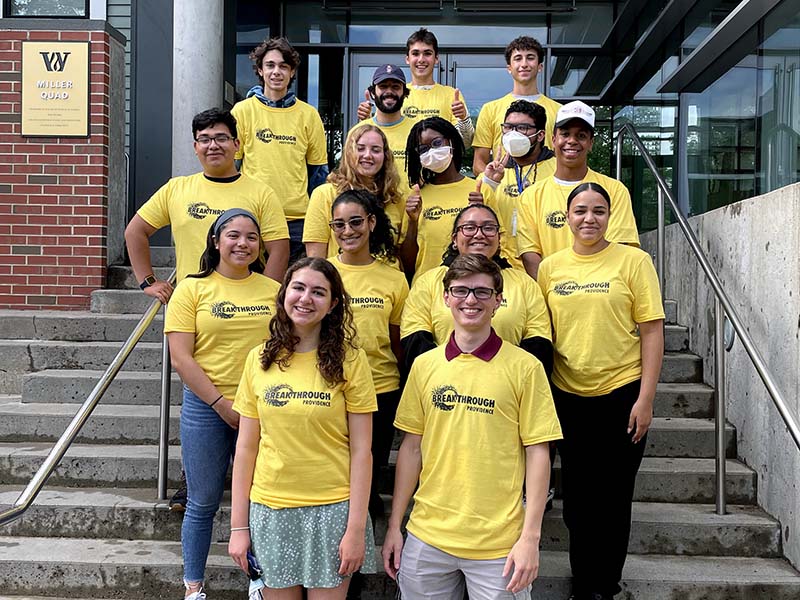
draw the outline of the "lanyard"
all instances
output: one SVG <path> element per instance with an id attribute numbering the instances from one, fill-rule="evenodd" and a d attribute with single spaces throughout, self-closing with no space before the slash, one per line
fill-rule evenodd
<path id="1" fill-rule="evenodd" d="M 522 194 L 525 188 L 525 183 L 532 169 L 534 170 L 534 177 L 531 183 L 535 183 L 538 169 L 538 163 L 534 163 L 530 165 L 527 171 L 523 176 L 522 170 L 518 164 L 514 163 L 515 174 L 517 182 L 518 194 Z"/>

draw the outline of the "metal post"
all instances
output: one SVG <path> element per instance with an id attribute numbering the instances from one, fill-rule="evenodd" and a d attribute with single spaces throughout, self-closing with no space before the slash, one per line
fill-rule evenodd
<path id="1" fill-rule="evenodd" d="M 664 288 L 665 266 L 665 213 L 664 194 L 662 189 L 658 186 L 657 219 L 657 245 L 656 266 L 660 290 L 663 298 L 665 292 Z"/>
<path id="2" fill-rule="evenodd" d="M 716 444 L 716 512 L 720 515 L 726 514 L 726 492 L 725 488 L 726 474 L 725 411 L 725 352 L 724 329 L 725 316 L 723 307 L 719 298 L 715 296 L 715 378 L 716 400 L 715 422 Z"/>
<path id="3" fill-rule="evenodd" d="M 615 172 L 617 180 L 621 180 L 622 158 L 623 143 L 624 139 L 624 134 L 625 130 L 621 129 L 618 133 L 616 143 L 616 154 L 615 158 L 616 166 L 616 172 Z"/>
<path id="4" fill-rule="evenodd" d="M 162 342 L 161 398 L 160 403 L 159 438 L 158 463 L 158 478 L 157 485 L 158 499 L 163 502 L 167 500 L 169 445 L 169 431 L 171 384 L 171 369 L 169 348 L 166 335 L 162 336 Z M 164 305 L 164 322 L 166 322 L 167 305 Z"/>

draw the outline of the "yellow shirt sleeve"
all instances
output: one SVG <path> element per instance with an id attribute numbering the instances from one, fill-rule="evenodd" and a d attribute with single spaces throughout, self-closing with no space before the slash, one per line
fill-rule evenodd
<path id="1" fill-rule="evenodd" d="M 405 278 L 405 276 L 399 279 L 399 284 L 395 292 L 395 296 L 393 300 L 393 306 L 390 314 L 389 323 L 392 325 L 400 325 L 402 321 L 402 317 L 406 301 L 409 294 L 409 287 Z"/>
<path id="2" fill-rule="evenodd" d="M 657 273 L 649 255 L 644 255 L 632 274 L 629 285 L 634 295 L 633 306 L 633 318 L 636 323 L 642 323 L 656 320 L 664 319 L 664 313 Z"/>
<path id="3" fill-rule="evenodd" d="M 326 183 L 315 188 L 312 192 L 306 215 L 303 231 L 303 242 L 313 242 L 330 244 L 331 232 L 329 225 L 331 218 L 331 209 L 336 191 L 332 183 Z M 328 255 L 332 255 L 331 248 L 328 248 Z"/>
<path id="4" fill-rule="evenodd" d="M 407 382 L 403 391 L 394 422 L 394 426 L 402 431 L 416 435 L 423 435 L 425 428 L 425 416 L 422 404 L 424 396 L 419 387 L 419 378 L 421 369 L 418 366 L 419 360 L 415 360 L 410 372 Z"/>
<path id="5" fill-rule="evenodd" d="M 261 369 L 260 360 L 260 356 L 263 344 L 259 345 L 250 350 L 245 361 L 245 364 L 233 404 L 233 409 L 241 415 L 249 418 L 258 419 L 259 417 L 257 409 L 257 395 L 253 387 L 256 371 Z"/>
<path id="6" fill-rule="evenodd" d="M 273 190 L 266 185 L 264 191 L 258 204 L 258 210 L 256 216 L 259 221 L 261 229 L 261 236 L 264 241 L 268 242 L 290 238 L 285 215 L 281 204 L 277 196 Z"/>
<path id="7" fill-rule="evenodd" d="M 436 282 L 440 282 L 440 269 L 435 269 L 420 276 L 411 287 L 406 300 L 401 321 L 401 339 L 419 331 L 434 333 L 434 326 L 431 312 L 434 299 L 432 295 L 432 289 Z"/>
<path id="8" fill-rule="evenodd" d="M 309 112 L 310 118 L 310 122 L 308 125 L 308 133 L 309 143 L 306 156 L 306 163 L 309 165 L 324 165 L 328 163 L 327 150 L 327 144 L 324 126 L 318 111 L 314 110 Z"/>
<path id="9" fill-rule="evenodd" d="M 197 279 L 189 278 L 181 281 L 175 288 L 174 292 L 170 298 L 169 306 L 166 315 L 164 326 L 164 333 L 176 332 L 191 333 L 196 333 L 196 321 L 197 305 L 195 291 Z"/>
<path id="10" fill-rule="evenodd" d="M 173 191 L 173 178 L 154 193 L 137 211 L 137 214 L 151 226 L 157 230 L 170 224 L 169 201 L 171 195 Z"/>
<path id="11" fill-rule="evenodd" d="M 530 373 L 522 387 L 520 406 L 519 433 L 524 447 L 545 442 L 557 440 L 563 437 L 555 409 L 548 379 L 543 366 L 538 360 L 533 360 L 530 367 Z"/>
<path id="12" fill-rule="evenodd" d="M 343 388 L 343 392 L 345 396 L 345 406 L 348 413 L 368 413 L 377 411 L 377 398 L 368 361 L 364 350 L 359 349 L 345 361 L 345 375 L 346 381 Z"/>
<path id="13" fill-rule="evenodd" d="M 494 122 L 495 113 L 494 104 L 499 101 L 497 100 L 484 104 L 480 111 L 477 119 L 473 141 L 473 147 L 487 148 L 491 150 L 494 137 L 494 127 L 500 124 Z"/>
<path id="14" fill-rule="evenodd" d="M 535 337 L 541 337 L 552 341 L 552 335 L 550 317 L 544 297 L 537 283 L 526 273 L 519 271 L 512 271 L 512 273 L 517 273 L 522 281 L 522 285 L 524 296 L 527 302 L 527 318 L 525 330 L 521 339 L 529 339 Z"/>

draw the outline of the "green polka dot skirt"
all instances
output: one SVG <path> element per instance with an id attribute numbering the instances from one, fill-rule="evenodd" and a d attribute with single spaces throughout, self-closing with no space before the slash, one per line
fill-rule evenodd
<path id="1" fill-rule="evenodd" d="M 336 588 L 345 580 L 337 573 L 340 566 L 338 548 L 346 529 L 349 509 L 349 500 L 334 504 L 293 508 L 275 509 L 254 502 L 250 503 L 250 532 L 253 551 L 264 572 L 262 579 L 268 588 L 286 588 L 300 585 L 306 588 Z M 376 554 L 372 524 L 368 515 L 365 533 L 366 552 L 364 562 L 360 570 L 363 574 L 377 572 Z"/>

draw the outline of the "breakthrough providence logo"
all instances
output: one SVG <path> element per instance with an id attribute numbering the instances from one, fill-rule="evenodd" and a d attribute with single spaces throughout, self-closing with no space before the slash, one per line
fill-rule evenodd
<path id="1" fill-rule="evenodd" d="M 290 400 L 301 400 L 304 405 L 331 407 L 331 393 L 324 391 L 295 391 L 289 384 L 277 384 L 279 385 L 270 386 L 265 389 L 263 397 L 266 404 L 275 407 L 282 407 L 288 404 Z"/>
<path id="2" fill-rule="evenodd" d="M 296 136 L 290 135 L 283 135 L 274 133 L 271 129 L 267 128 L 256 131 L 256 137 L 262 142 L 268 144 L 274 140 L 282 144 L 288 144 L 295 145 L 297 140 Z"/>
<path id="3" fill-rule="evenodd" d="M 215 217 L 220 215 L 225 211 L 220 209 L 213 209 L 203 202 L 197 202 L 189 205 L 187 208 L 188 215 L 197 220 L 202 220 L 207 216 L 213 216 Z"/>
<path id="4" fill-rule="evenodd" d="M 576 292 L 591 293 L 603 293 L 608 294 L 610 290 L 610 282 L 593 282 L 581 284 L 573 280 L 559 283 L 552 288 L 554 293 L 561 296 L 568 296 Z"/>
<path id="5" fill-rule="evenodd" d="M 438 409 L 444 412 L 449 412 L 455 409 L 457 405 L 462 405 L 466 411 L 489 414 L 493 414 L 495 405 L 495 400 L 486 398 L 459 394 L 454 386 L 450 385 L 443 385 L 432 390 L 431 397 L 432 404 Z"/>
<path id="6" fill-rule="evenodd" d="M 455 215 L 464 207 L 457 207 L 446 209 L 439 206 L 433 206 L 423 212 L 423 217 L 427 220 L 433 221 L 438 220 L 444 216 L 451 215 Z"/>
<path id="7" fill-rule="evenodd" d="M 220 301 L 211 305 L 210 312 L 213 317 L 223 319 L 231 319 L 237 314 L 246 314 L 251 316 L 258 315 L 271 315 L 272 311 L 271 307 L 265 304 L 238 306 L 232 302 L 228 301 Z"/>

